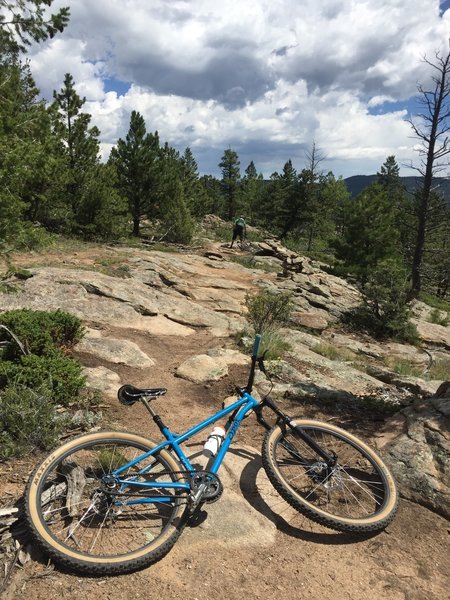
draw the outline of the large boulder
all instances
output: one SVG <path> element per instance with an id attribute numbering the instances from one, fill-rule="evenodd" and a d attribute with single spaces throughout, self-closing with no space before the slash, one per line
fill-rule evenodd
<path id="1" fill-rule="evenodd" d="M 412 405 L 404 409 L 392 419 L 396 422 L 387 423 L 385 438 L 378 444 L 397 479 L 402 496 L 432 509 L 450 519 L 450 383 L 447 387 L 443 384 L 434 397 L 424 400 L 418 400 Z M 403 421 L 403 432 L 392 440 L 389 435 L 389 429 L 398 431 L 399 419 Z"/>

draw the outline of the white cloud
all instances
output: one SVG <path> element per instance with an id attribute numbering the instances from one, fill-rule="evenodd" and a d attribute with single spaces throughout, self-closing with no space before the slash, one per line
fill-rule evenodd
<path id="1" fill-rule="evenodd" d="M 388 102 L 393 102 L 396 100 L 391 96 L 379 95 L 381 96 L 375 96 L 369 99 L 367 103 L 367 107 L 370 108 L 381 106 L 385 103 Z"/>
<path id="2" fill-rule="evenodd" d="M 53 89 L 60 89 L 66 71 L 74 76 L 78 92 L 89 100 L 86 106 L 100 130 L 105 151 L 127 132 L 131 110 L 142 112 L 149 131 L 158 130 L 162 139 L 181 149 L 191 146 L 203 172 L 214 172 L 223 150 L 230 145 L 239 153 L 243 169 L 252 158 L 265 175 L 282 168 L 287 159 L 302 162 L 305 149 L 315 140 L 326 154 L 337 176 L 352 167 L 366 173 L 375 171 L 389 154 L 411 158 L 413 141 L 403 110 L 374 115 L 369 109 L 383 110 L 384 103 L 406 100 L 415 93 L 417 80 L 424 81 L 430 73 L 421 59 L 447 43 L 450 21 L 450 10 L 440 17 L 438 0 L 415 0 L 413 11 L 409 0 L 292 0 L 223 0 L 219 3 L 206 0 L 79 0 L 71 6 L 71 23 L 64 33 L 50 42 L 32 48 L 31 67 L 43 95 L 50 100 Z M 106 92 L 107 77 L 131 83 L 129 90 L 121 95 L 113 91 Z M 52 7 L 65 6 L 67 0 L 56 0 Z"/>

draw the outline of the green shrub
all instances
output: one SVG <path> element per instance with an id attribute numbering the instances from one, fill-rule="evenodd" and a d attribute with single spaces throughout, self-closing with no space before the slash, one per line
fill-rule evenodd
<path id="1" fill-rule="evenodd" d="M 6 272 L 0 276 L 0 279 L 5 280 L 11 277 L 14 277 L 21 280 L 25 280 L 33 277 L 32 272 L 26 269 L 10 266 Z"/>
<path id="2" fill-rule="evenodd" d="M 95 266 L 99 266 L 99 270 L 100 272 L 113 277 L 124 278 L 130 278 L 130 266 L 124 263 L 121 258 L 112 258 L 110 259 L 103 259 L 96 261 Z"/>
<path id="3" fill-rule="evenodd" d="M 355 354 L 351 351 L 345 348 L 337 347 L 330 344 L 325 343 L 321 342 L 312 347 L 313 351 L 331 360 L 346 361 L 350 361 L 355 359 Z"/>
<path id="4" fill-rule="evenodd" d="M 64 429 L 73 427 L 82 428 L 90 427 L 98 421 L 100 413 L 94 410 L 100 395 L 85 388 L 85 377 L 78 362 L 63 352 L 83 336 L 83 327 L 78 318 L 61 311 L 51 312 L 24 310 L 15 310 L 0 315 L 0 324 L 5 325 L 10 332 L 0 328 L 0 341 L 10 341 L 14 339 L 11 333 L 26 347 L 28 354 L 24 354 L 18 343 L 9 344 L 1 351 L 0 360 L 0 458 L 19 456 L 36 448 L 48 449 L 57 443 L 59 435 Z M 61 414 L 58 409 L 60 405 L 71 408 Z"/>
<path id="5" fill-rule="evenodd" d="M 39 311 L 34 311 L 27 309 L 10 311 L 0 314 L 0 323 L 9 328 L 18 338 L 29 352 L 37 355 L 50 354 L 58 347 L 69 348 L 82 338 L 84 331 L 81 321 L 76 317 L 68 313 L 58 310 L 53 312 Z M 7 360 L 17 360 L 22 353 L 16 345 L 10 345 L 3 357 Z M 5 331 L 0 330 L 0 341 L 9 339 Z"/>
<path id="6" fill-rule="evenodd" d="M 262 334 L 260 348 L 260 356 L 265 352 L 265 358 L 268 360 L 276 360 L 282 357 L 285 353 L 291 349 L 290 345 L 279 331 L 270 330 L 266 329 Z"/>
<path id="7" fill-rule="evenodd" d="M 260 356 L 266 351 L 266 358 L 274 360 L 280 358 L 290 347 L 279 330 L 282 324 L 288 322 L 292 309 L 292 305 L 291 294 L 285 293 L 275 293 L 267 291 L 261 291 L 254 295 L 247 294 L 245 302 L 248 311 L 247 318 L 252 328 L 252 333 L 244 331 L 241 337 L 248 335 L 253 338 L 255 334 L 261 334 Z"/>
<path id="8" fill-rule="evenodd" d="M 65 420 L 58 415 L 49 390 L 42 386 L 33 390 L 20 385 L 10 385 L 0 392 L 0 459 L 6 459 L 22 455 L 36 448 L 49 449 L 55 445 L 61 432 L 65 425 Z"/>
<path id="9" fill-rule="evenodd" d="M 364 331 L 377 338 L 391 338 L 414 344 L 418 344 L 420 340 L 417 330 L 414 324 L 410 322 L 410 307 L 408 303 L 408 294 L 409 288 L 406 271 L 402 264 L 394 259 L 385 259 L 377 264 L 367 275 L 367 279 L 364 286 L 360 286 L 364 304 L 342 315 L 342 321 L 359 331 Z"/>
<path id="10" fill-rule="evenodd" d="M 387 357 L 384 362 L 391 370 L 400 375 L 411 377 L 423 377 L 423 370 L 414 363 L 406 359 L 395 359 Z"/>
<path id="11" fill-rule="evenodd" d="M 33 355 L 21 356 L 18 362 L 8 361 L 0 361 L 0 389 L 12 385 L 18 385 L 28 387 L 32 389 L 39 389 L 43 384 L 50 391 L 53 403 L 67 406 L 74 402 L 85 383 L 85 378 L 82 374 L 82 369 L 79 363 L 73 359 L 55 350 L 50 355 L 44 356 Z"/>
<path id="12" fill-rule="evenodd" d="M 432 380 L 441 381 L 450 381 L 450 359 L 443 359 L 435 362 L 431 367 L 428 373 L 428 377 Z"/>
<path id="13" fill-rule="evenodd" d="M 230 261 L 241 265 L 246 268 L 260 270 L 269 273 L 274 273 L 279 271 L 280 267 L 272 264 L 266 263 L 258 259 L 252 255 L 234 255 L 229 258 Z"/>
<path id="14" fill-rule="evenodd" d="M 247 318 L 256 333 L 262 334 L 266 331 L 275 329 L 289 320 L 292 310 L 292 296 L 288 293 L 276 293 L 268 291 L 259 291 L 256 295 L 246 294 L 245 304 L 248 311 Z"/>
<path id="15" fill-rule="evenodd" d="M 362 293 L 367 313 L 370 318 L 373 331 L 379 336 L 386 335 L 400 340 L 409 341 L 415 336 L 416 330 L 409 321 L 410 311 L 408 304 L 408 294 L 409 288 L 406 271 L 402 264 L 395 259 L 390 258 L 379 262 L 369 273 L 362 289 Z"/>
<path id="16" fill-rule="evenodd" d="M 259 356 L 262 356 L 265 352 L 265 358 L 269 361 L 276 361 L 282 357 L 287 352 L 292 348 L 279 331 L 273 330 L 266 330 L 261 335 L 261 340 L 259 350 Z M 251 354 L 253 347 L 255 333 L 246 329 L 236 332 L 235 339 L 236 343 L 244 347 L 245 351 Z"/>
<path id="17" fill-rule="evenodd" d="M 52 246 L 55 241 L 55 236 L 42 227 L 37 227 L 30 223 L 23 223 L 15 238 L 13 243 L 16 250 L 32 251 L 44 249 Z"/>
<path id="18" fill-rule="evenodd" d="M 419 296 L 419 300 L 420 300 L 430 306 L 446 312 L 450 312 L 450 301 L 433 295 L 426 292 L 420 292 Z"/>
<path id="19" fill-rule="evenodd" d="M 368 307 L 364 306 L 360 306 L 349 310 L 341 315 L 341 322 L 349 327 L 353 330 L 360 332 L 365 332 L 378 339 L 392 338 L 415 345 L 419 345 L 420 339 L 416 326 L 407 320 L 402 319 L 394 320 L 387 322 L 380 321 Z"/>
<path id="20" fill-rule="evenodd" d="M 437 308 L 434 308 L 430 313 L 428 321 L 435 324 L 441 325 L 445 327 L 449 325 L 450 323 L 450 319 L 448 314 L 443 312 Z"/>

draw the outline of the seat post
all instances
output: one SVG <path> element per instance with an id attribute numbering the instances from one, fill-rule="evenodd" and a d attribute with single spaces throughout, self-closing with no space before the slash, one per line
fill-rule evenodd
<path id="1" fill-rule="evenodd" d="M 163 434 L 164 432 L 165 426 L 160 416 L 157 414 L 155 412 L 150 405 L 149 401 L 144 397 L 141 397 L 140 400 L 143 404 L 152 417 L 154 422 L 158 427 Z"/>
<path id="2" fill-rule="evenodd" d="M 156 414 L 150 405 L 150 404 L 146 398 L 145 397 L 141 397 L 140 399 L 145 407 L 152 417 L 154 420 L 157 415 Z"/>

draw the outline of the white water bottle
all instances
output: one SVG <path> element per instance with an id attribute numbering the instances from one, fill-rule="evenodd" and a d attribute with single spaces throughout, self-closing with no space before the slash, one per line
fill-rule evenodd
<path id="1" fill-rule="evenodd" d="M 204 445 L 203 450 L 203 454 L 208 457 L 212 457 L 216 455 L 220 447 L 225 436 L 225 429 L 220 426 L 216 426 L 211 433 L 208 438 Z"/>

